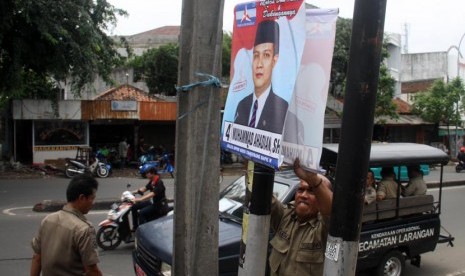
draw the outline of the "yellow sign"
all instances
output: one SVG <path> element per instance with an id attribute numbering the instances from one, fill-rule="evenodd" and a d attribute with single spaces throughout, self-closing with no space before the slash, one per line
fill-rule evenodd
<path id="1" fill-rule="evenodd" d="M 36 146 L 34 147 L 34 151 L 66 151 L 77 150 L 78 146 L 74 145 L 64 145 L 60 146 Z"/>

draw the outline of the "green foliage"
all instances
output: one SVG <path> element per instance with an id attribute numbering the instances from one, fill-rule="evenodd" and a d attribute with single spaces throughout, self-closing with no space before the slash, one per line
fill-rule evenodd
<path id="1" fill-rule="evenodd" d="M 352 19 L 338 18 L 336 26 L 336 37 L 332 63 L 329 93 L 336 98 L 344 98 L 345 81 L 346 82 L 352 31 Z M 388 69 L 383 62 L 380 67 L 380 71 L 378 83 L 378 88 L 376 97 L 375 118 L 386 116 L 393 118 L 398 118 L 398 115 L 396 111 L 396 105 L 392 100 L 395 93 L 395 80 L 390 75 Z M 385 41 L 383 44 L 381 56 L 382 60 L 388 58 L 387 44 Z"/>
<path id="2" fill-rule="evenodd" d="M 465 90 L 463 82 L 460 78 L 455 78 L 449 83 L 445 83 L 444 81 L 440 80 L 435 81 L 431 87 L 426 91 L 417 93 L 414 97 L 414 103 L 411 110 L 422 118 L 427 121 L 439 124 L 442 123 L 446 125 L 456 125 L 460 124 L 460 115 L 463 111 L 464 107 L 464 102 Z"/>
<path id="3" fill-rule="evenodd" d="M 177 82 L 178 55 L 179 49 L 178 45 L 174 44 L 169 44 L 147 50 L 144 54 L 131 60 L 130 65 L 134 67 L 135 76 L 133 81 L 145 80 L 146 83 L 149 89 L 149 93 L 163 93 L 169 95 L 175 95 L 176 91 L 175 86 Z"/>
<path id="4" fill-rule="evenodd" d="M 226 77 L 229 78 L 230 74 L 230 66 L 231 52 L 232 38 L 232 34 L 228 32 L 224 32 L 223 34 L 222 51 L 222 77 Z"/>
<path id="5" fill-rule="evenodd" d="M 104 0 L 63 0 L 58 2 L 54 1 L 32 0 L 4 0 L 0 5 L 0 93 L 3 97 L 22 98 L 37 94 L 44 95 L 48 98 L 54 98 L 46 96 L 56 93 L 56 87 L 45 86 L 41 87 L 36 85 L 53 81 L 64 81 L 70 76 L 73 91 L 79 94 L 79 90 L 86 84 L 92 81 L 97 74 L 109 82 L 109 75 L 119 56 L 113 46 L 113 40 L 104 33 L 105 29 L 116 22 L 116 16 L 127 13 L 114 7 Z M 33 78 L 29 79 L 32 74 Z"/>
<path id="6" fill-rule="evenodd" d="M 169 95 L 176 95 L 175 85 L 177 85 L 179 48 L 177 44 L 168 44 L 157 48 L 149 49 L 142 55 L 131 59 L 128 63 L 128 66 L 134 67 L 134 81 L 144 80 L 146 82 L 149 89 L 149 93 L 163 93 Z M 222 53 L 222 73 L 223 77 L 228 77 L 230 70 L 231 45 L 232 39 L 231 33 L 223 32 Z"/>
<path id="7" fill-rule="evenodd" d="M 378 88 L 376 97 L 375 118 L 380 118 L 378 117 L 386 116 L 397 119 L 399 116 L 396 111 L 397 107 L 393 100 L 392 100 L 394 96 L 395 92 L 395 81 L 389 74 L 387 66 L 383 62 L 380 67 L 380 71 L 378 83 Z"/>
<path id="8" fill-rule="evenodd" d="M 338 18 L 336 25 L 336 36 L 333 57 L 331 70 L 330 87 L 330 94 L 337 98 L 342 98 L 342 95 L 347 74 L 347 70 L 349 57 L 349 49 L 351 37 L 352 29 L 352 19 Z"/>

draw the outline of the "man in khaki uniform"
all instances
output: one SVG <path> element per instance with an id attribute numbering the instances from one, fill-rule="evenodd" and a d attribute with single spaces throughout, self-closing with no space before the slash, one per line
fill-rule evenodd
<path id="1" fill-rule="evenodd" d="M 398 189 L 398 185 L 396 181 L 395 180 L 395 175 L 394 171 L 392 167 L 383 167 L 381 171 L 381 174 L 382 180 L 379 182 L 377 192 L 377 201 L 383 200 L 386 199 L 395 198 L 397 197 Z"/>
<path id="2" fill-rule="evenodd" d="M 41 272 L 43 276 L 57 275 L 62 276 L 80 275 L 95 276 L 101 276 L 102 274 L 97 265 L 99 261 L 96 243 L 96 237 L 95 230 L 90 222 L 88 222 L 84 215 L 88 213 L 92 206 L 96 196 L 96 192 L 98 188 L 98 182 L 90 176 L 84 175 L 80 175 L 75 177 L 71 180 L 67 189 L 67 203 L 63 209 L 44 218 L 40 226 L 38 234 L 32 241 L 32 248 L 34 252 L 32 260 L 30 276 L 39 276 Z"/>
<path id="3" fill-rule="evenodd" d="M 417 164 L 416 166 L 408 166 L 408 171 L 409 181 L 406 187 L 401 186 L 402 188 L 402 195 L 405 196 L 425 195 L 427 191 L 427 186 L 423 178 L 423 174 L 420 168 Z"/>
<path id="4" fill-rule="evenodd" d="M 375 180 L 374 174 L 372 170 L 368 170 L 366 182 L 365 194 L 364 199 L 365 204 L 370 204 L 376 201 L 376 197 Z"/>
<path id="5" fill-rule="evenodd" d="M 323 275 L 324 254 L 329 226 L 329 217 L 331 213 L 332 199 L 331 185 L 328 179 L 323 176 L 303 170 L 300 166 L 298 158 L 294 164 L 294 171 L 301 180 L 298 190 L 296 191 L 295 200 L 286 206 L 282 206 L 274 197 L 271 212 L 271 226 L 276 235 L 271 241 L 272 251 L 269 260 L 272 275 Z"/>

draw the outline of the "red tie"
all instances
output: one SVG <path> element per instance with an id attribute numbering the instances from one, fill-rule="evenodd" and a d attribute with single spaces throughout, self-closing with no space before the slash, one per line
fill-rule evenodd
<path id="1" fill-rule="evenodd" d="M 255 127 L 256 116 L 256 112 L 258 107 L 258 102 L 259 101 L 255 100 L 253 108 L 253 111 L 252 116 L 249 123 L 249 127 Z"/>

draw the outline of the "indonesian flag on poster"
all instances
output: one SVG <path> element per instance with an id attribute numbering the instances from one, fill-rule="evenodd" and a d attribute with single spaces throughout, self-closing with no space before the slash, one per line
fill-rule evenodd
<path id="1" fill-rule="evenodd" d="M 318 102 L 299 94 L 301 100 L 296 101 L 292 96 L 298 92 L 296 84 L 307 85 L 304 81 L 311 69 L 306 68 L 315 56 L 303 51 L 316 50 L 309 45 L 309 26 L 306 12 L 302 1 L 284 1 L 260 1 L 238 4 L 235 8 L 235 20 L 233 29 L 231 63 L 231 81 L 223 119 L 221 141 L 222 148 L 251 160 L 273 168 L 278 169 L 285 160 L 292 160 L 298 156 L 305 167 L 316 169 L 316 153 L 321 152 L 323 123 L 323 117 L 321 122 L 320 140 L 320 145 L 313 145 L 306 144 L 315 133 L 306 136 L 307 126 L 319 109 L 312 104 L 322 104 L 323 116 L 327 97 L 318 97 Z M 326 88 L 325 95 L 327 91 L 334 36 L 333 29 L 332 46 L 322 52 L 330 52 L 329 61 L 327 73 L 327 79 L 319 80 L 318 83 L 327 83 L 321 89 Z M 299 134 L 302 140 L 296 140 L 287 132 Z M 314 33 L 319 40 L 326 36 L 318 31 Z M 315 52 L 319 63 L 321 59 L 318 47 Z M 300 150 L 304 150 L 304 154 L 297 154 Z M 318 149 L 314 152 L 314 146 Z M 301 121 L 306 123 L 301 125 Z"/>

